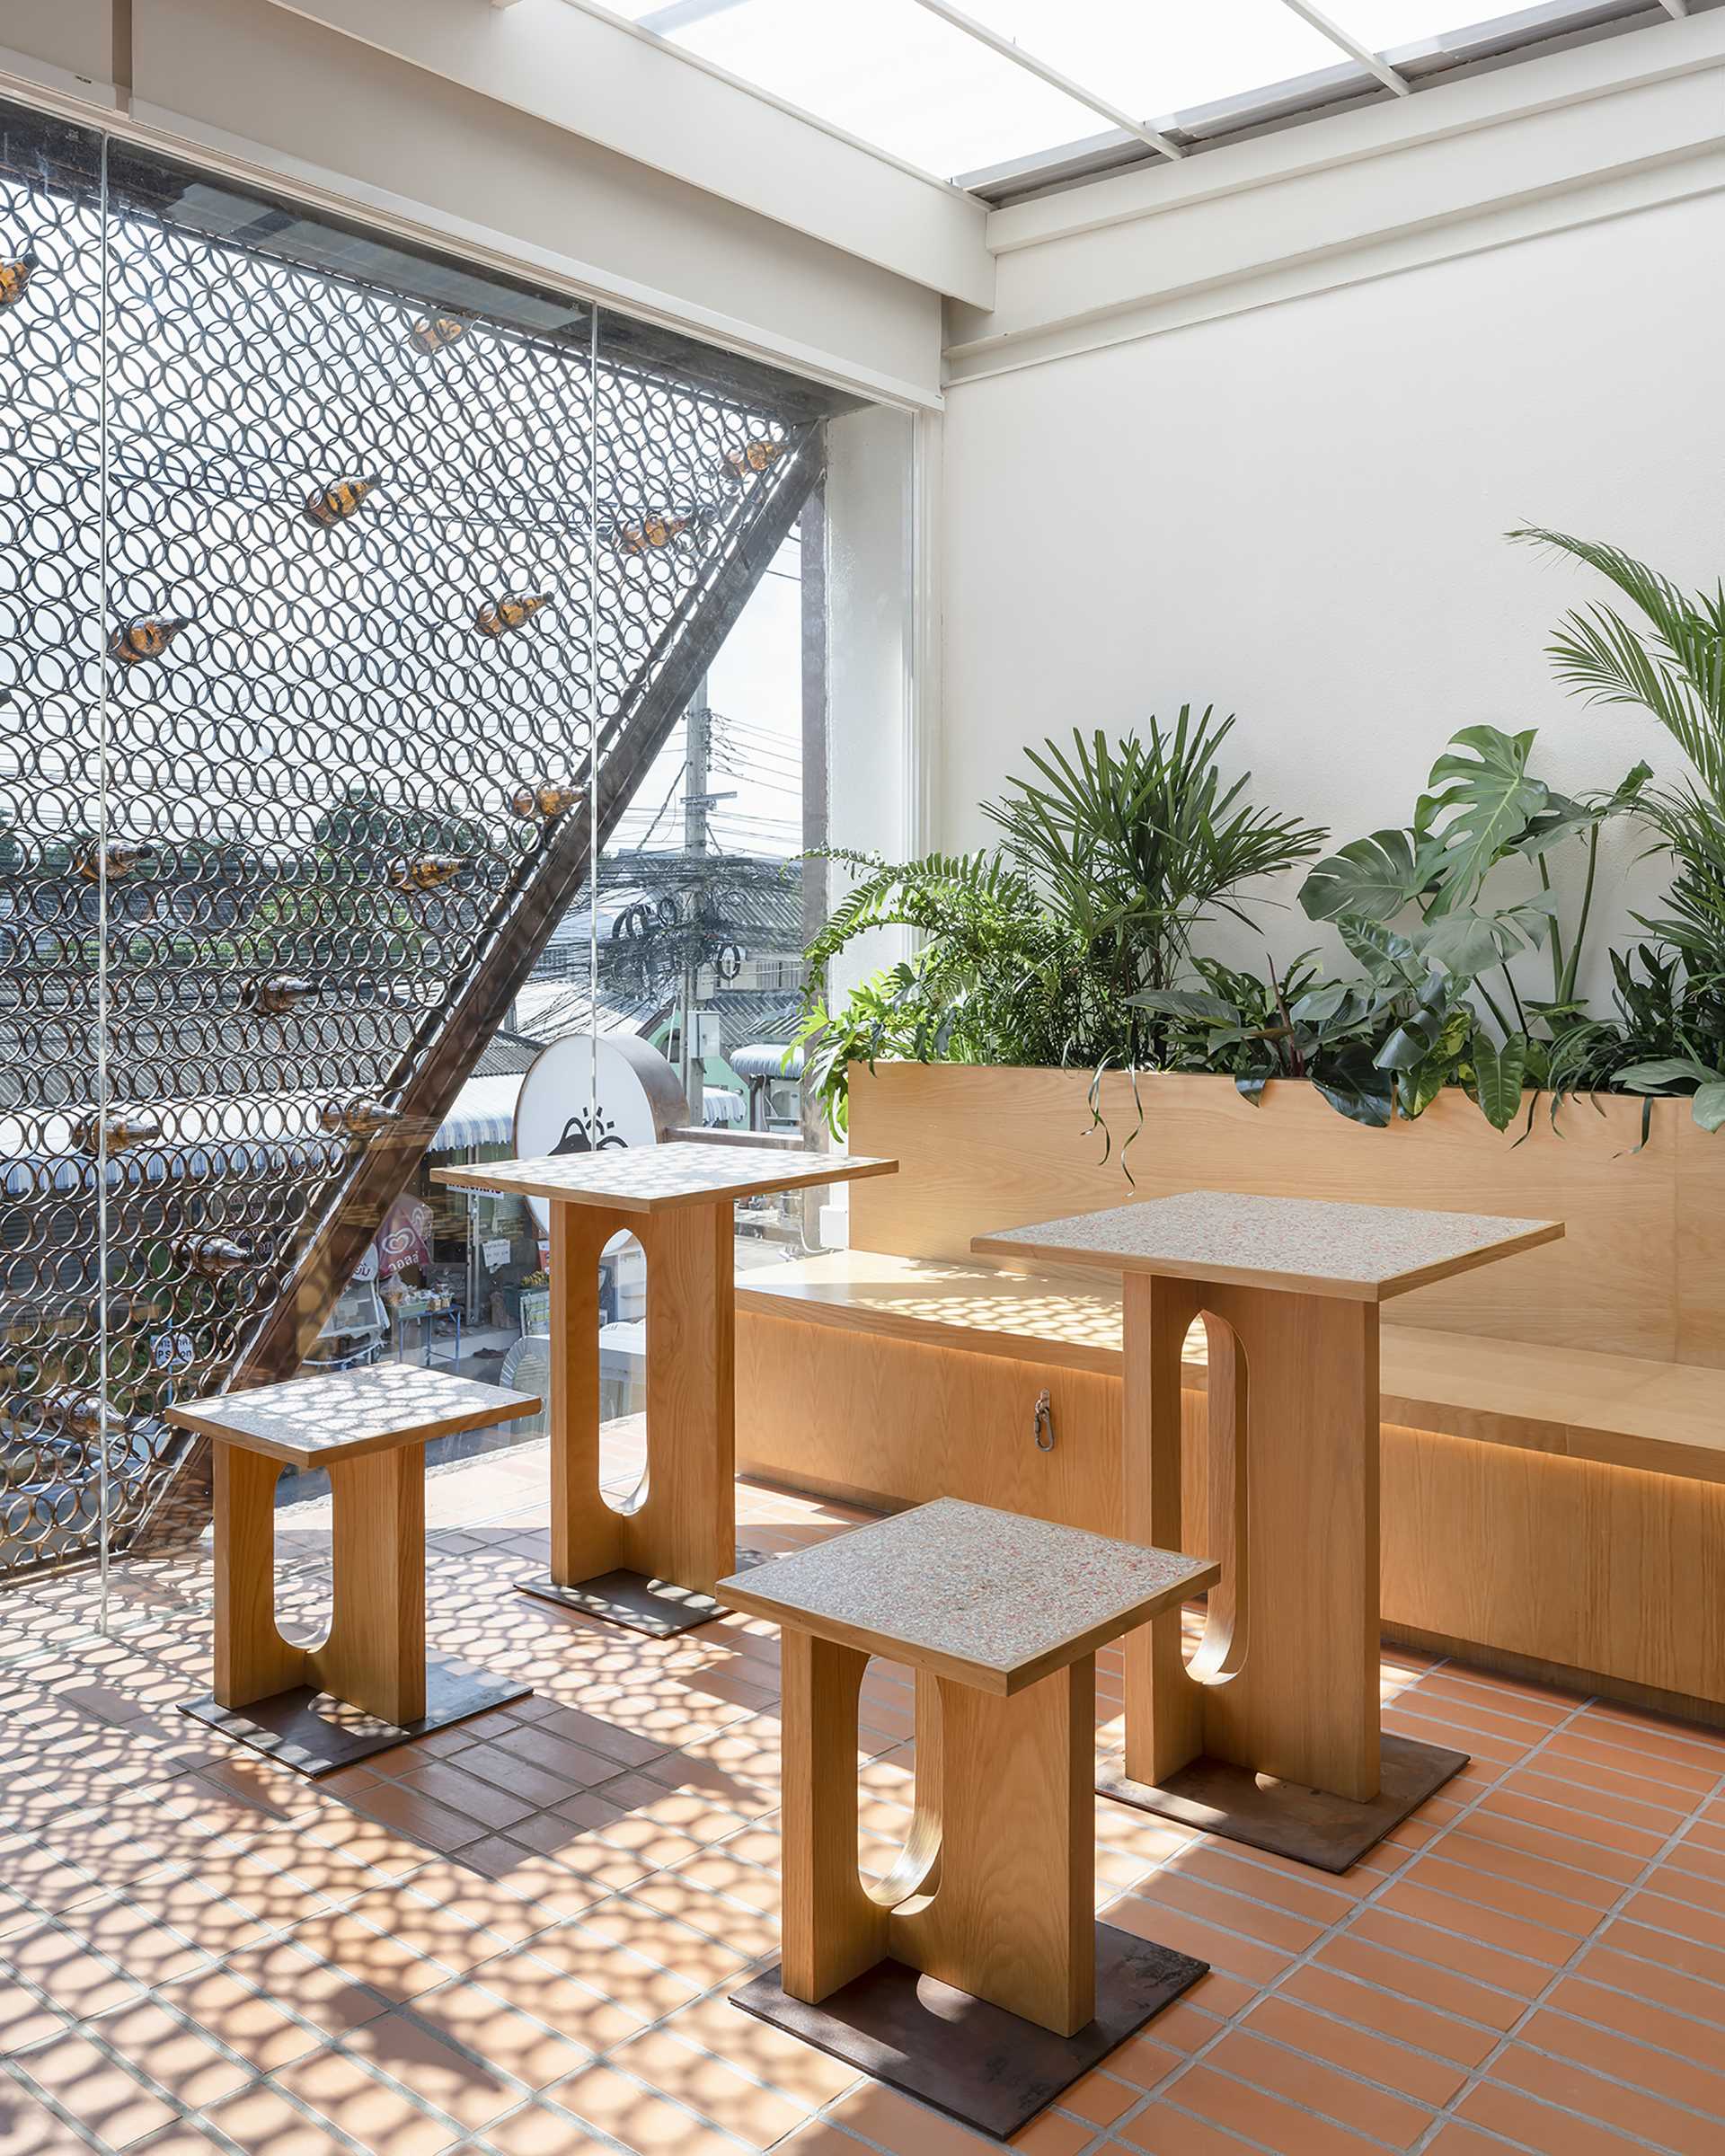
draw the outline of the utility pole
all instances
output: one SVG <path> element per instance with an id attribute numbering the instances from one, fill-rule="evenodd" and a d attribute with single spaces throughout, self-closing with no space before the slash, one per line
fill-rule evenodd
<path id="1" fill-rule="evenodd" d="M 692 861 L 707 852 L 710 711 L 707 677 L 703 676 L 686 713 L 685 852 Z M 697 1049 L 698 1013 L 698 973 L 694 915 L 701 901 L 698 871 L 692 875 L 686 901 L 692 917 L 687 921 L 682 1000 L 682 1068 L 688 1123 L 699 1128 L 704 1122 L 704 1067 Z"/>

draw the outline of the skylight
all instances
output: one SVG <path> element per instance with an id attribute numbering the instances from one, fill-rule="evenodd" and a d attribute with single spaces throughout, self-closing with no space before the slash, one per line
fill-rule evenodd
<path id="1" fill-rule="evenodd" d="M 1175 156 L 1222 130 L 1347 97 L 1401 95 L 1469 60 L 1634 17 L 1659 21 L 1681 13 L 1685 0 L 1555 0 L 1490 19 L 1487 0 L 604 0 L 616 13 L 764 92 L 920 170 L 989 191 L 1014 172 L 1056 168 L 1066 150 Z"/>

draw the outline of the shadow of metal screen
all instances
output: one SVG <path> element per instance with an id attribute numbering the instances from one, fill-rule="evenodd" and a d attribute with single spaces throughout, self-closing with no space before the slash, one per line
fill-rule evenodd
<path id="1" fill-rule="evenodd" d="M 786 376 L 21 110 L 0 108 L 0 1351 L 5 1415 L 0 1578 L 94 1554 L 104 1459 L 113 1545 L 137 1541 L 183 1461 L 160 1411 L 170 1399 L 290 1374 L 585 877 L 595 821 L 603 844 L 818 479 L 827 393 Z"/>

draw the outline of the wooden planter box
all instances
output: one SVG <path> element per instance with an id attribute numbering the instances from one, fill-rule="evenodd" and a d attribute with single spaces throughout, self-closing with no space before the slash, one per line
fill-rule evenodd
<path id="1" fill-rule="evenodd" d="M 1348 1123 L 1302 1082 L 1274 1083 L 1254 1108 L 1224 1078 L 1178 1075 L 1140 1080 L 1141 1125 L 1129 1081 L 1110 1077 L 1103 1091 L 1112 1150 L 1090 1126 L 1087 1072 L 884 1065 L 853 1072 L 851 1145 L 900 1160 L 900 1173 L 852 1187 L 852 1250 L 970 1263 L 973 1233 L 1199 1187 L 1563 1219 L 1565 1241 L 1396 1300 L 1385 1320 L 1446 1336 L 1421 1354 L 1478 1361 L 1479 1432 L 1464 1411 L 1415 1427 L 1387 1382 L 1382 1465 L 1382 1613 L 1390 1636 L 1562 1682 L 1725 1720 L 1725 1479 L 1699 1454 L 1725 1427 L 1725 1143 L 1697 1129 L 1685 1101 L 1654 1101 L 1649 1143 L 1641 1150 L 1641 1103 L 1619 1097 L 1569 1103 L 1554 1131 L 1542 1102 L 1529 1135 L 1495 1133 L 1464 1096 L 1444 1096 L 1419 1121 L 1375 1131 Z M 768 1313 L 765 1303 L 739 1320 L 739 1451 L 756 1470 L 796 1484 L 897 1505 L 944 1492 L 1118 1533 L 1119 1390 L 1092 1353 L 987 1352 L 957 1333 L 939 1344 L 891 1323 L 801 1324 Z M 1670 1472 L 1649 1471 L 1662 1448 L 1641 1442 L 1600 1459 L 1597 1430 L 1569 1458 L 1563 1410 L 1498 1342 L 1637 1359 L 1650 1379 L 1688 1365 L 1687 1457 Z M 1032 1406 L 1046 1388 L 1060 1437 L 1052 1454 L 1035 1448 Z M 1201 1470 L 1202 1392 L 1187 1393 L 1190 1468 Z M 1612 1365 L 1613 1382 L 1636 1387 L 1636 1370 Z"/>
<path id="2" fill-rule="evenodd" d="M 1112 1151 L 1091 1127 L 1086 1072 L 886 1064 L 852 1069 L 851 1149 L 899 1158 L 900 1173 L 854 1188 L 852 1246 L 907 1255 L 968 1257 L 973 1233 L 1197 1188 L 1563 1219 L 1563 1242 L 1397 1300 L 1394 1321 L 1725 1368 L 1725 1142 L 1697 1128 L 1685 1100 L 1653 1100 L 1650 1142 L 1639 1152 L 1642 1103 L 1619 1095 L 1568 1102 L 1553 1131 L 1545 1102 L 1536 1106 L 1531 1135 L 1496 1132 L 1460 1091 L 1446 1092 L 1419 1119 L 1373 1131 L 1345 1120 L 1304 1082 L 1274 1082 L 1254 1108 L 1223 1076 L 1160 1075 L 1138 1080 L 1141 1125 L 1129 1081 L 1110 1074 L 1102 1092 Z"/>

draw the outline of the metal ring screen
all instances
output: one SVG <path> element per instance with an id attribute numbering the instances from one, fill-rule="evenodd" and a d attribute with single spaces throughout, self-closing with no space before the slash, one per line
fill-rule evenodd
<path id="1" fill-rule="evenodd" d="M 0 1365 L 5 1421 L 0 1577 L 93 1552 L 104 1458 L 115 1541 L 136 1538 L 172 1481 L 180 1446 L 160 1415 L 170 1396 L 289 1372 L 588 872 L 591 837 L 606 838 L 819 474 L 825 393 L 568 298 L 511 283 L 23 111 L 0 108 Z"/>

